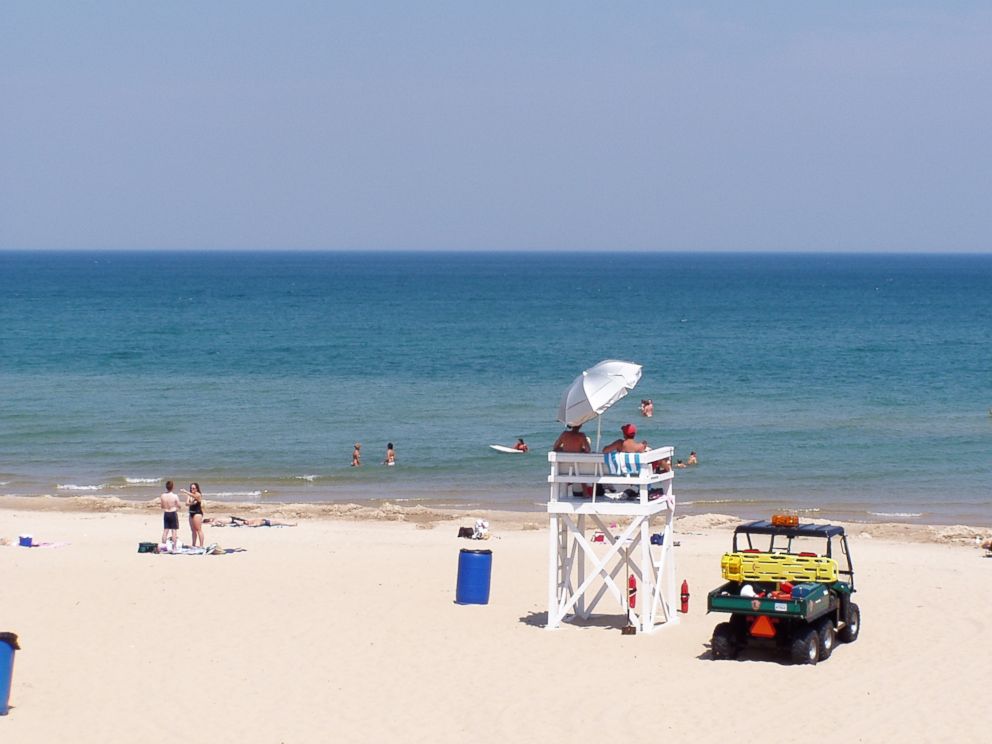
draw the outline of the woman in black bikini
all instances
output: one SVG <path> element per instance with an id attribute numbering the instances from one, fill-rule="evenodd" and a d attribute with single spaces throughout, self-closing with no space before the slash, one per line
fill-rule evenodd
<path id="1" fill-rule="evenodd" d="M 192 535 L 192 543 L 193 547 L 204 547 L 202 494 L 198 483 L 194 482 L 190 484 L 189 491 L 184 490 L 180 491 L 187 496 L 186 504 L 189 509 L 189 518 Z"/>

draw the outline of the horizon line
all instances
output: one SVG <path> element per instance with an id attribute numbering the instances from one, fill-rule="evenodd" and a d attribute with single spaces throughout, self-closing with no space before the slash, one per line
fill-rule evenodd
<path id="1" fill-rule="evenodd" d="M 0 254 L 50 253 L 84 253 L 117 254 L 155 253 L 238 254 L 252 253 L 261 254 L 408 254 L 491 255 L 495 254 L 568 255 L 580 254 L 593 255 L 607 254 L 612 255 L 782 255 L 909 256 L 979 256 L 992 255 L 992 249 L 869 249 L 712 249 L 566 248 L 493 248 L 477 249 L 455 248 L 273 248 L 197 247 L 42 247 L 24 248 L 0 246 Z"/>

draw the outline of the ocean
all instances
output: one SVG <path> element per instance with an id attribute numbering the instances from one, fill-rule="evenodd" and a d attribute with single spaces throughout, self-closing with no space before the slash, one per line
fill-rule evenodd
<path id="1" fill-rule="evenodd" d="M 632 420 L 652 445 L 675 445 L 679 459 L 696 450 L 700 465 L 676 472 L 678 513 L 718 512 L 757 518 L 785 508 L 828 519 L 992 526 L 992 255 L 879 255 L 491 253 L 0 252 L 0 494 L 140 498 L 157 496 L 165 479 L 200 482 L 208 500 L 275 502 L 374 501 L 540 511 L 548 495 L 546 450 L 562 428 L 555 420 L 560 394 L 582 370 L 607 357 L 638 362 L 645 368 L 640 385 L 601 417 L 605 442 L 617 437 L 620 425 Z M 526 455 L 498 455 L 488 444 L 512 444 L 519 436 L 532 447 Z M 382 467 L 387 441 L 396 445 L 397 467 Z M 654 418 L 638 416 L 640 398 L 654 399 Z M 353 443 L 362 443 L 363 467 L 350 468 Z"/>

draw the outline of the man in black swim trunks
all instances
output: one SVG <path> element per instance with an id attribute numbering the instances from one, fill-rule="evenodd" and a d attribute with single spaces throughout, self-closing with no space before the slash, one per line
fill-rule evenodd
<path id="1" fill-rule="evenodd" d="M 166 481 L 166 491 L 160 495 L 160 503 L 163 510 L 163 527 L 162 543 L 167 544 L 171 538 L 173 547 L 178 544 L 178 532 L 179 526 L 178 513 L 180 506 L 179 497 L 173 492 L 174 484 L 172 480 Z"/>

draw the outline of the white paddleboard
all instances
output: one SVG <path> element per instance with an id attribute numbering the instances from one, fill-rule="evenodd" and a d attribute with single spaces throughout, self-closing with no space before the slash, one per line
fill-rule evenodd
<path id="1" fill-rule="evenodd" d="M 513 454 L 523 454 L 523 452 L 512 447 L 496 444 L 491 444 L 490 447 L 498 452 L 502 453 Z"/>

